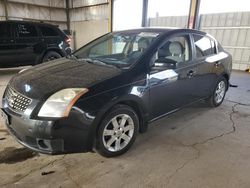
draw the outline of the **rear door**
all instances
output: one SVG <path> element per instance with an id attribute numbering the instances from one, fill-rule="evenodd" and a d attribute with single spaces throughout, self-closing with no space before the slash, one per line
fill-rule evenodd
<path id="1" fill-rule="evenodd" d="M 34 24 L 24 23 L 16 23 L 14 27 L 15 28 L 16 44 L 16 54 L 17 52 L 19 58 L 17 60 L 19 63 L 19 65 L 31 65 L 35 64 L 35 63 L 40 51 L 39 46 L 39 37 L 37 29 L 35 25 Z"/>
<path id="2" fill-rule="evenodd" d="M 218 68 L 217 63 L 218 62 L 207 62 L 206 59 L 215 55 L 217 51 L 215 41 L 211 38 L 205 35 L 197 34 L 193 34 L 194 56 L 194 60 L 197 66 L 197 77 L 199 77 L 198 81 L 197 79 L 197 84 L 201 85 L 201 90 L 197 94 L 199 98 L 205 98 L 209 96 L 211 92 L 213 85 L 216 81 L 217 75 L 215 74 Z"/>
<path id="3" fill-rule="evenodd" d="M 63 41 L 62 38 L 59 33 L 55 28 L 45 25 L 38 25 L 39 30 L 41 33 L 42 38 L 41 39 L 42 43 L 48 48 L 59 48 L 61 49 L 63 45 Z"/>
<path id="4" fill-rule="evenodd" d="M 16 58 L 17 55 L 15 49 L 15 42 L 12 30 L 12 24 L 8 22 L 0 22 L 0 68 L 7 67 L 11 67 L 15 66 Z"/>

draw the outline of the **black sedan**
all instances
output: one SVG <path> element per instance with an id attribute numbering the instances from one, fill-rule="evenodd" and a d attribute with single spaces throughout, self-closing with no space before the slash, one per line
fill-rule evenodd
<path id="1" fill-rule="evenodd" d="M 83 152 L 95 149 L 102 155 L 108 157 L 120 155 L 127 151 L 135 140 L 137 133 L 146 131 L 149 123 L 173 112 L 191 103 L 205 99 L 211 107 L 217 107 L 222 103 L 229 85 L 229 80 L 232 67 L 232 58 L 212 36 L 200 31 L 184 29 L 171 30 L 167 29 L 139 29 L 109 33 L 93 41 L 76 51 L 71 57 L 55 60 L 49 63 L 42 64 L 26 70 L 12 78 L 7 87 L 3 97 L 2 115 L 10 132 L 21 144 L 31 149 L 42 153 L 53 154 Z"/>

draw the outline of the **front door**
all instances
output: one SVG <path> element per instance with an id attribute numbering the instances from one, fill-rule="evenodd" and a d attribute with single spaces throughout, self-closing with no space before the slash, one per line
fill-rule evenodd
<path id="1" fill-rule="evenodd" d="M 200 89 L 200 86 L 196 84 L 196 77 L 197 69 L 195 63 L 192 58 L 191 41 L 190 35 L 185 35 L 181 36 L 176 36 L 169 39 L 158 49 L 152 69 L 149 76 L 150 92 L 150 102 L 152 111 L 151 114 L 152 115 L 151 119 L 153 119 L 168 113 L 194 101 L 198 99 L 195 94 L 195 92 Z"/>

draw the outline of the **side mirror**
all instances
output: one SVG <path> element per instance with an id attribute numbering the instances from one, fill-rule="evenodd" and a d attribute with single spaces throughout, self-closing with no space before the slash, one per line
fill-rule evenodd
<path id="1" fill-rule="evenodd" d="M 175 61 L 171 59 L 165 58 L 158 58 L 160 59 L 156 59 L 154 63 L 152 68 L 155 70 L 168 69 L 176 69 L 176 61 Z"/>

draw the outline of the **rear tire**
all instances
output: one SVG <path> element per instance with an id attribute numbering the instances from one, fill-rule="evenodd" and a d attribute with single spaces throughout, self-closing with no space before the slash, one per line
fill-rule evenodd
<path id="1" fill-rule="evenodd" d="M 42 60 L 42 62 L 46 62 L 57 59 L 62 57 L 58 52 L 52 51 L 48 51 L 44 56 Z"/>
<path id="2" fill-rule="evenodd" d="M 209 106 L 214 107 L 218 107 L 223 101 L 224 100 L 228 85 L 228 81 L 223 77 L 221 77 L 217 82 L 213 91 L 212 95 L 207 100 Z"/>
<path id="3" fill-rule="evenodd" d="M 112 157 L 121 155 L 127 151 L 128 151 L 134 142 L 136 138 L 139 126 L 139 120 L 137 115 L 135 111 L 130 107 L 126 105 L 116 105 L 106 116 L 101 123 L 101 124 L 98 130 L 96 144 L 96 148 L 97 152 L 103 156 L 108 157 Z"/>

